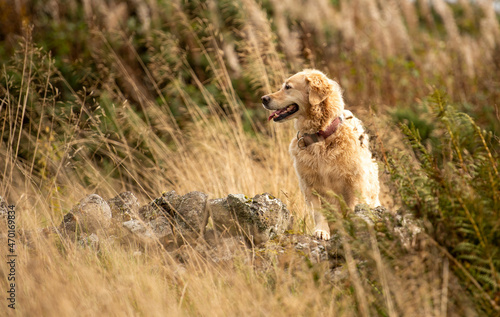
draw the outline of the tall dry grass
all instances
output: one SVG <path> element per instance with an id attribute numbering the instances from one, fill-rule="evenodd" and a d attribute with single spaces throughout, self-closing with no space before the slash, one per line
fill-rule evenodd
<path id="1" fill-rule="evenodd" d="M 299 5 L 293 1 L 236 1 L 109 2 L 89 1 L 19 1 L 2 15 L 2 50 L 3 62 L 0 89 L 1 146 L 0 151 L 0 195 L 16 206 L 18 232 L 17 315 L 304 315 L 473 316 L 486 312 L 475 306 L 450 268 L 450 262 L 429 239 L 417 248 L 405 251 L 394 240 L 382 238 L 364 225 L 339 222 L 338 231 L 345 239 L 346 265 L 340 278 L 328 278 L 332 273 L 327 264 L 311 264 L 295 253 L 263 269 L 254 269 L 262 255 L 243 252 L 227 263 L 210 263 L 188 245 L 183 250 L 185 262 L 156 246 L 145 248 L 123 242 L 118 235 L 97 250 L 80 246 L 55 234 L 47 235 L 38 229 L 59 224 L 64 214 L 86 194 L 96 193 L 108 199 L 125 190 L 132 190 L 144 204 L 166 189 L 184 193 L 199 189 L 214 198 L 233 193 L 255 194 L 267 191 L 283 200 L 295 216 L 295 232 L 308 233 L 310 223 L 287 150 L 294 133 L 293 126 L 267 124 L 259 103 L 261 95 L 275 89 L 289 74 L 306 67 L 318 67 L 337 79 L 345 90 L 348 107 L 357 113 L 379 138 L 374 143 L 383 163 L 384 151 L 396 147 L 408 151 L 391 119 L 393 109 L 409 109 L 409 119 L 434 84 L 446 90 L 452 101 L 462 103 L 483 126 L 498 129 L 493 107 L 500 96 L 498 19 L 487 0 L 475 6 L 466 2 L 451 6 L 442 1 L 426 2 L 308 0 Z M 383 200 L 392 207 L 400 204 L 386 175 L 387 189 Z M 7 265 L 0 265 L 0 289 L 6 289 Z M 353 239 L 353 233 L 371 232 L 367 239 Z M 0 254 L 7 254 L 7 244 L 1 239 Z M 0 311 L 13 314 L 2 301 Z"/>

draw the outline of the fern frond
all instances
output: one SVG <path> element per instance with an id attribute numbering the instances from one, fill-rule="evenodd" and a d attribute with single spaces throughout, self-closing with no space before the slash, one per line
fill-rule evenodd
<path id="1" fill-rule="evenodd" d="M 499 209 L 500 185 L 497 165 L 499 160 L 498 155 L 488 144 L 491 133 L 483 132 L 469 115 L 459 112 L 452 106 L 448 104 L 443 93 L 436 91 L 428 99 L 428 105 L 434 117 L 435 133 L 439 138 L 431 137 L 426 141 L 430 144 L 423 145 L 419 132 L 411 122 L 407 125 L 401 125 L 401 131 L 406 137 L 416 157 L 417 164 L 409 165 L 400 165 L 404 160 L 395 160 L 391 172 L 393 176 L 399 183 L 400 194 L 404 204 L 418 216 L 424 217 L 432 226 L 428 228 L 439 244 L 447 249 L 461 268 L 467 270 L 467 277 L 476 281 L 476 286 L 481 288 L 490 303 L 494 293 L 498 289 L 500 262 L 497 258 L 500 253 L 500 213 Z"/>

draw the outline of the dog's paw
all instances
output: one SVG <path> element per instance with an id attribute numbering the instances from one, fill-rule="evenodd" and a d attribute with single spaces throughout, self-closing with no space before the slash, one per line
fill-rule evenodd
<path id="1" fill-rule="evenodd" d="M 314 237 L 323 240 L 329 240 L 330 238 L 330 233 L 324 230 L 317 229 L 314 233 Z"/>

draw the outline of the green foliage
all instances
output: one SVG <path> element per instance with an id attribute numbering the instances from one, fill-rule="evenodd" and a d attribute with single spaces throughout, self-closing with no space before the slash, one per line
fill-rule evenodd
<path id="1" fill-rule="evenodd" d="M 434 128 L 433 123 L 426 120 L 425 115 L 426 113 L 419 115 L 417 112 L 410 108 L 398 107 L 392 115 L 396 122 L 401 123 L 412 126 L 418 133 L 422 143 L 426 144 L 427 141 L 431 136 Z"/>
<path id="2" fill-rule="evenodd" d="M 480 287 L 480 293 L 471 284 L 471 293 L 475 294 L 476 300 L 482 303 L 485 310 L 490 312 L 496 296 L 500 283 L 500 181 L 498 170 L 499 155 L 494 149 L 498 149 L 498 140 L 493 137 L 492 133 L 482 130 L 468 114 L 457 112 L 453 106 L 449 105 L 441 92 L 435 91 L 429 99 L 428 105 L 432 113 L 433 127 L 431 142 L 424 144 L 419 129 L 413 124 L 401 124 L 401 128 L 411 145 L 415 157 L 414 161 L 405 155 L 393 155 L 390 168 L 393 179 L 398 185 L 401 197 L 406 207 L 425 220 L 427 232 L 441 245 L 445 247 L 461 266 L 465 268 L 470 275 L 464 276 L 464 282 L 473 277 Z M 461 275 L 461 269 L 456 266 L 456 271 Z"/>

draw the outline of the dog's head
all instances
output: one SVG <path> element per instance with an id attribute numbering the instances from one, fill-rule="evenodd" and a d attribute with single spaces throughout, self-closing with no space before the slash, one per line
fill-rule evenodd
<path id="1" fill-rule="evenodd" d="M 330 79 L 324 74 L 317 70 L 309 70 L 307 69 L 292 76 L 286 80 L 279 91 L 262 97 L 262 105 L 268 110 L 274 110 L 268 119 L 277 122 L 284 122 L 294 118 L 298 119 L 298 123 L 300 130 L 314 130 L 318 131 L 329 124 L 331 120 L 340 115 L 344 108 L 344 104 L 340 87 L 337 82 Z"/>

